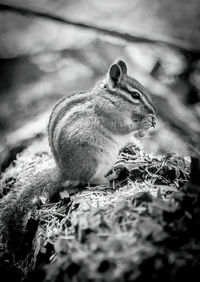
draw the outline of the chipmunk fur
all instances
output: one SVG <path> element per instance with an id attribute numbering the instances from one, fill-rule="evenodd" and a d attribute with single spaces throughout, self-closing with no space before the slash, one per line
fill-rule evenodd
<path id="1" fill-rule="evenodd" d="M 77 93 L 62 99 L 54 107 L 50 116 L 48 127 L 48 135 L 49 143 L 55 162 L 55 167 L 51 168 L 46 168 L 38 175 L 33 178 L 30 174 L 30 182 L 23 187 L 19 188 L 20 191 L 10 192 L 2 202 L 3 206 L 0 218 L 0 226 L 2 230 L 2 237 L 9 242 L 10 248 L 16 248 L 16 240 L 14 241 L 12 237 L 20 239 L 22 244 L 23 238 L 21 234 L 25 233 L 23 219 L 33 205 L 33 198 L 41 195 L 44 191 L 48 193 L 50 197 L 59 191 L 60 187 L 65 186 L 73 186 L 81 184 L 101 184 L 107 181 L 105 176 L 117 159 L 119 151 L 128 143 L 130 143 L 137 131 L 141 136 L 150 128 L 155 125 L 155 115 L 156 111 L 150 99 L 146 89 L 136 80 L 128 75 L 126 62 L 119 60 L 111 65 L 104 79 L 95 85 L 93 89 L 87 92 Z"/>

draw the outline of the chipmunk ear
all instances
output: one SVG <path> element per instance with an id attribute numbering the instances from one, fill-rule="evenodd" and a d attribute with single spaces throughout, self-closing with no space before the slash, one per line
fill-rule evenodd
<path id="1" fill-rule="evenodd" d="M 123 74 L 127 74 L 127 66 L 125 62 L 121 60 L 118 60 L 117 63 L 117 65 L 119 65 Z"/>
<path id="2" fill-rule="evenodd" d="M 116 86 L 119 82 L 121 80 L 122 72 L 120 66 L 118 64 L 115 64 L 111 65 L 111 66 L 109 70 L 109 78 L 113 85 L 114 86 Z"/>

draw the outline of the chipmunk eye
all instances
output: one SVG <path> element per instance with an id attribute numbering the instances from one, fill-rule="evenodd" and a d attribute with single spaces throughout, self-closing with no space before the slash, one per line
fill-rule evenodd
<path id="1" fill-rule="evenodd" d="M 131 95 L 133 99 L 135 99 L 139 100 L 140 98 L 140 94 L 137 92 L 131 92 Z"/>

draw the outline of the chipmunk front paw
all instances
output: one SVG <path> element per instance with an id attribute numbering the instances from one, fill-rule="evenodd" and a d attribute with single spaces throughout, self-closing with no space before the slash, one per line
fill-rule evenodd
<path id="1" fill-rule="evenodd" d="M 156 117 L 152 115 L 145 117 L 141 117 L 141 119 L 138 125 L 138 133 L 139 137 L 144 137 L 146 133 L 147 133 L 149 129 L 156 126 Z"/>

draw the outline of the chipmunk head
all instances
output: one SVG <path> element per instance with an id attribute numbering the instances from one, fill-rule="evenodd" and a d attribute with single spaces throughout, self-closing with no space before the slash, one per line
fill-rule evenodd
<path id="1" fill-rule="evenodd" d="M 131 108 L 131 116 L 133 119 L 139 117 L 145 117 L 149 115 L 155 116 L 156 110 L 151 101 L 148 94 L 147 90 L 135 79 L 131 77 L 127 74 L 127 66 L 125 62 L 121 60 L 116 61 L 118 62 L 112 64 L 109 69 L 107 77 L 107 81 L 104 86 L 107 90 L 113 97 L 113 101 L 116 105 L 120 111 L 126 112 L 130 112 Z M 134 107 L 129 107 L 132 105 Z"/>

